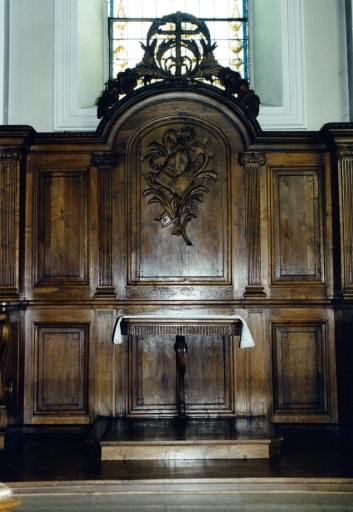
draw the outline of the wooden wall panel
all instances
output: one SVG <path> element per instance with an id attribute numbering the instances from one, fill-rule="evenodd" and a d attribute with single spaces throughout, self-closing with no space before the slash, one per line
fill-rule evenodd
<path id="1" fill-rule="evenodd" d="M 149 123 L 144 133 L 129 146 L 127 157 L 127 173 L 130 178 L 130 237 L 129 284 L 162 282 L 166 283 L 195 282 L 230 283 L 229 262 L 228 216 L 229 206 L 228 202 L 229 150 L 225 141 L 215 129 L 209 127 L 205 118 L 203 126 L 188 119 L 183 121 L 182 117 L 175 121 L 156 123 L 152 131 Z M 181 149 L 168 154 L 172 143 L 170 139 L 175 140 L 174 146 Z M 154 141 L 160 141 L 156 154 L 152 154 Z M 190 141 L 181 143 L 177 140 L 182 136 L 190 137 Z M 163 143 L 165 146 L 164 155 L 161 149 Z"/>
<path id="2" fill-rule="evenodd" d="M 353 157 L 353 147 L 340 147 L 338 154 L 338 173 L 340 192 L 341 235 L 342 256 L 341 260 L 342 274 L 341 284 L 344 294 L 350 299 L 353 295 L 353 210 Z"/>
<path id="3" fill-rule="evenodd" d="M 23 311 L 11 311 L 8 313 L 0 312 L 0 408 L 5 406 L 8 416 L 8 424 L 17 424 L 23 422 L 23 375 L 21 362 L 23 357 L 23 348 L 21 336 L 21 327 L 23 319 Z"/>
<path id="4" fill-rule="evenodd" d="M 41 170 L 38 174 L 38 185 L 39 189 L 38 198 L 38 264 L 36 284 L 58 282 L 74 282 L 87 283 L 88 277 L 87 247 L 88 243 L 87 214 L 87 178 L 85 170 L 45 170 Z"/>
<path id="5" fill-rule="evenodd" d="M 98 309 L 96 312 L 96 333 L 92 345 L 91 360 L 92 358 L 91 370 L 94 377 L 92 384 L 94 383 L 95 395 L 96 400 L 91 405 L 96 414 L 104 416 L 114 416 L 118 413 L 122 414 L 126 412 L 124 391 L 126 366 L 117 353 L 121 356 L 124 353 L 125 345 L 118 347 L 112 343 L 112 333 L 114 329 L 115 317 L 115 311 L 112 309 Z M 116 401 L 120 405 L 116 407 Z"/>
<path id="6" fill-rule="evenodd" d="M 185 384 L 185 408 L 187 416 L 232 414 L 234 410 L 232 402 L 233 371 L 232 358 L 232 341 L 231 337 L 189 335 L 185 337 L 187 348 L 185 357 L 186 361 Z M 131 394 L 129 411 L 131 415 L 159 414 L 174 415 L 178 414 L 176 356 L 174 348 L 175 336 L 156 335 L 150 336 L 131 336 L 129 346 L 130 378 L 128 389 Z"/>
<path id="7" fill-rule="evenodd" d="M 20 173 L 19 162 L 21 154 L 20 150 L 14 150 L 10 149 L 6 150 L 0 148 L 0 231 L 1 235 L 0 244 L 0 296 L 6 297 L 7 296 L 14 298 L 19 296 L 19 275 L 18 271 L 19 265 L 19 219 L 20 213 L 19 209 L 20 197 Z"/>
<path id="8" fill-rule="evenodd" d="M 129 381 L 127 385 L 127 390 L 129 394 L 129 414 L 166 414 L 177 415 L 176 394 L 176 367 L 173 337 L 158 335 L 146 336 L 129 336 Z"/>
<path id="9" fill-rule="evenodd" d="M 87 414 L 88 400 L 87 392 L 88 388 L 88 327 L 84 325 L 56 325 L 36 325 L 36 331 L 35 348 L 36 352 L 35 365 L 35 380 L 36 384 L 34 400 L 34 415 L 53 415 Z"/>
<path id="10" fill-rule="evenodd" d="M 325 423 L 337 421 L 334 311 L 346 311 L 352 299 L 352 133 L 340 125 L 338 146 L 328 145 L 323 133 L 262 133 L 240 104 L 218 90 L 194 84 L 147 88 L 119 103 L 96 133 L 32 134 L 25 147 L 23 131 L 1 142 L 5 152 L 0 153 L 0 218 L 1 256 L 0 295 L 5 312 L 17 307 L 21 313 L 11 327 L 19 360 L 18 395 L 25 423 L 91 422 L 99 415 L 165 416 L 178 413 L 174 339 L 168 342 L 160 335 L 137 336 L 115 347 L 111 342 L 116 318 L 121 315 L 240 315 L 249 323 L 256 347 L 242 350 L 219 335 L 188 339 L 185 380 L 186 413 L 197 415 L 262 415 L 275 422 L 308 422 Z M 351 314 L 336 314 L 344 339 L 336 337 L 347 376 L 349 366 L 344 357 L 351 354 Z M 198 172 L 205 172 L 204 181 L 198 183 L 201 202 L 185 193 Z M 169 202 L 161 212 L 156 182 L 164 178 Z M 178 219 L 169 216 L 179 200 Z M 191 214 L 185 226 L 176 221 Z M 348 382 L 351 390 L 349 377 L 345 377 L 340 389 Z"/>
<path id="11" fill-rule="evenodd" d="M 310 325 L 305 323 L 294 325 L 273 325 L 274 361 L 274 373 L 273 377 L 274 389 L 274 414 L 295 415 L 310 415 L 310 413 L 328 413 L 328 397 L 327 386 L 328 382 L 327 363 L 327 345 L 325 324 Z"/>
<path id="12" fill-rule="evenodd" d="M 271 413 L 272 400 L 270 387 L 267 385 L 270 379 L 271 367 L 271 350 L 268 342 L 269 336 L 268 328 L 269 316 L 268 310 L 254 306 L 250 308 L 246 319 L 256 344 L 254 349 L 242 349 L 236 346 L 234 352 L 234 379 L 235 383 L 234 400 L 235 414 L 241 416 L 263 416 L 268 417 Z"/>
<path id="13" fill-rule="evenodd" d="M 282 169 L 272 170 L 273 188 L 273 203 L 272 220 L 273 242 L 273 274 L 272 279 L 273 283 L 296 281 L 321 281 L 323 277 L 322 254 L 322 202 L 320 179 L 320 171 L 315 169 L 296 168 L 298 169 Z"/>
<path id="14" fill-rule="evenodd" d="M 233 386 L 233 349 L 232 338 L 228 336 L 223 337 L 219 336 L 187 336 L 186 340 L 188 348 L 186 354 L 185 392 L 186 408 L 186 414 L 198 413 L 207 414 L 229 414 L 234 413 L 232 388 Z"/>

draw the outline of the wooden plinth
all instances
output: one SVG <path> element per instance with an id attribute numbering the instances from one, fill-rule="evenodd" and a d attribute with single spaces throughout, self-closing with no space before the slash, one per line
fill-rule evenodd
<path id="1" fill-rule="evenodd" d="M 263 419 L 194 419 L 182 418 L 160 419 L 99 418 L 90 434 L 89 440 L 101 443 L 101 460 L 178 460 L 251 459 L 265 459 L 279 455 L 281 438 L 275 436 L 272 430 Z"/>

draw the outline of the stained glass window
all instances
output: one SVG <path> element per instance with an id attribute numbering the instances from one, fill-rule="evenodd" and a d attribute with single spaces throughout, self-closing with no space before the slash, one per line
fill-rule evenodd
<path id="1" fill-rule="evenodd" d="M 213 53 L 219 64 L 239 72 L 244 78 L 248 79 L 248 57 L 247 0 L 116 0 L 107 0 L 109 32 L 110 77 L 114 79 L 119 72 L 135 66 L 141 61 L 144 51 L 140 44 L 145 42 L 148 31 L 153 21 L 176 12 L 188 13 L 205 22 L 209 30 L 212 42 L 218 43 Z M 183 32 L 185 38 L 194 36 L 187 36 L 188 29 L 185 25 Z M 172 32 L 174 27 L 170 27 Z"/>

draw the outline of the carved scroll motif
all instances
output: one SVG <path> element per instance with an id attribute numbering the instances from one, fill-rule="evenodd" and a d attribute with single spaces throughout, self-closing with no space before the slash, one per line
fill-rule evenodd
<path id="1" fill-rule="evenodd" d="M 165 131 L 160 141 L 153 140 L 149 145 L 150 149 L 142 155 L 141 160 L 149 165 L 150 171 L 143 175 L 149 187 L 142 192 L 143 197 L 149 197 L 148 204 L 159 203 L 160 209 L 154 220 L 159 221 L 163 229 L 172 226 L 172 235 L 182 236 L 187 245 L 193 245 L 186 233 L 186 227 L 189 222 L 197 217 L 198 208 L 197 203 L 203 202 L 203 194 L 209 192 L 207 185 L 210 180 L 217 181 L 219 175 L 212 169 L 207 169 L 210 160 L 215 155 L 206 149 L 208 139 L 204 138 L 201 142 L 194 140 L 197 132 L 191 127 L 185 127 L 180 129 L 171 128 Z"/>
<path id="2" fill-rule="evenodd" d="M 217 79 L 227 94 L 234 95 L 244 107 L 248 116 L 252 118 L 258 116 L 260 100 L 250 87 L 248 80 L 242 78 L 239 72 L 234 71 L 228 67 L 223 67 L 215 58 L 213 52 L 217 43 L 212 43 L 209 30 L 205 22 L 189 14 L 177 12 L 155 20 L 150 27 L 147 36 L 146 44 L 141 43 L 144 53 L 142 61 L 132 68 L 128 68 L 118 73 L 116 79 L 111 79 L 105 84 L 105 88 L 97 103 L 97 116 L 110 118 L 112 107 L 118 103 L 120 96 L 131 94 L 137 86 L 139 81 L 143 81 L 145 86 L 154 80 L 158 80 L 156 84 L 160 88 L 192 85 L 196 79 L 206 80 L 212 83 Z"/>
<path id="3" fill-rule="evenodd" d="M 99 260 L 98 287 L 94 297 L 105 298 L 115 298 L 116 296 L 113 285 L 112 260 L 112 250 L 113 230 L 112 226 L 113 210 L 112 183 L 112 168 L 117 165 L 117 159 L 116 155 L 104 154 L 95 154 L 92 159 L 93 165 L 99 168 L 98 184 L 99 218 Z"/>
<path id="4" fill-rule="evenodd" d="M 259 167 L 266 163 L 266 156 L 262 153 L 245 153 L 241 155 L 240 160 L 245 169 L 246 208 L 246 222 L 247 244 L 248 266 L 248 285 L 244 294 L 244 298 L 253 297 L 266 296 L 261 281 L 261 247 L 260 224 L 260 188 Z"/>

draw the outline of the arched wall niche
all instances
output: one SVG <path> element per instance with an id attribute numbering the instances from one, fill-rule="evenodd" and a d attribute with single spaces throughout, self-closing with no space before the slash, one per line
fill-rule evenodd
<path id="1" fill-rule="evenodd" d="M 159 82 L 136 90 L 115 103 L 109 111 L 109 115 L 103 117 L 96 131 L 98 137 L 104 139 L 110 148 L 114 149 L 114 140 L 128 119 L 135 114 L 142 115 L 145 109 L 149 107 L 161 109 L 164 104 L 170 104 L 173 114 L 181 110 L 181 101 L 189 101 L 194 105 L 193 114 L 203 116 L 203 108 L 207 107 L 212 109 L 214 116 L 221 116 L 225 118 L 229 118 L 229 122 L 233 124 L 234 129 L 239 133 L 242 140 L 244 150 L 263 132 L 256 118 L 247 114 L 247 108 L 237 98 L 214 86 L 199 82 L 195 84 L 181 85 L 174 84 L 162 86 Z"/>
<path id="2" fill-rule="evenodd" d="M 119 212 L 113 220 L 113 232 L 122 234 L 113 239 L 113 277 L 118 293 L 128 299 L 154 299 L 159 295 L 168 300 L 225 300 L 242 299 L 247 285 L 247 264 L 246 257 L 244 168 L 239 158 L 261 131 L 256 121 L 247 118 L 245 110 L 239 102 L 220 93 L 213 87 L 201 86 L 200 91 L 190 87 L 161 90 L 152 86 L 139 91 L 113 107 L 110 120 L 103 120 L 99 129 L 117 160 L 117 166 L 113 174 L 115 205 L 112 211 Z M 123 263 L 119 260 L 122 244 L 126 247 L 126 266 L 123 280 L 120 271 Z M 127 207 L 122 211 L 120 197 L 123 192 Z M 125 227 L 121 230 L 121 218 L 125 218 Z"/>

